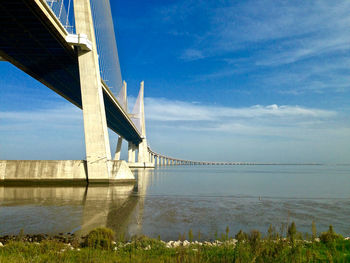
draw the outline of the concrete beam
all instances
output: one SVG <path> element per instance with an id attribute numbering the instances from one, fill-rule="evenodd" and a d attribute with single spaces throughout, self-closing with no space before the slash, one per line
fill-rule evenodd
<path id="1" fill-rule="evenodd" d="M 66 41 L 71 45 L 75 46 L 79 48 L 83 51 L 92 51 L 92 45 L 91 41 L 87 38 L 87 35 L 83 34 L 68 34 L 67 38 L 66 36 Z"/>

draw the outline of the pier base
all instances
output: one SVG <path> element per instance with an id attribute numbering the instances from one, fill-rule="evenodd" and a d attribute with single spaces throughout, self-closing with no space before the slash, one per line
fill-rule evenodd
<path id="1" fill-rule="evenodd" d="M 155 165 L 153 163 L 147 162 L 129 162 L 128 164 L 129 168 L 155 168 Z"/>
<path id="2" fill-rule="evenodd" d="M 92 178 L 89 179 L 87 166 L 87 162 L 83 160 L 48 160 L 50 161 L 42 160 L 0 160 L 0 183 L 15 183 L 28 184 L 33 183 L 37 184 L 46 183 L 52 184 L 61 183 L 74 184 L 101 183 L 105 184 L 135 182 L 135 178 L 125 161 L 109 161 L 112 168 L 110 177 L 103 179 L 98 179 Z"/>

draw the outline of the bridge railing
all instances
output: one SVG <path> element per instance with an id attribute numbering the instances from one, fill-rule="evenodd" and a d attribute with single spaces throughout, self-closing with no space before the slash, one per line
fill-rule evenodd
<path id="1" fill-rule="evenodd" d="M 74 17 L 73 0 L 44 0 L 54 13 L 64 27 L 67 31 L 67 32 L 72 34 L 75 33 L 74 21 Z"/>
<path id="2" fill-rule="evenodd" d="M 120 93 L 122 89 L 122 79 L 115 33 L 114 26 L 110 4 L 110 0 L 90 0 L 91 10 L 94 25 L 99 64 L 101 77 L 108 87 L 111 90 L 115 97 L 119 98 Z M 72 34 L 76 33 L 75 27 L 74 8 L 74 0 L 38 0 L 46 3 L 51 9 L 68 33 Z"/>

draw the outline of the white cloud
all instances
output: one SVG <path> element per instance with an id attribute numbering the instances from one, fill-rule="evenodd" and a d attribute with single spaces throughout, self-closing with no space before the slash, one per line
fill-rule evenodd
<path id="1" fill-rule="evenodd" d="M 307 107 L 284 105 L 279 106 L 274 104 L 265 106 L 259 105 L 240 108 L 216 106 L 154 98 L 146 98 L 145 105 L 148 140 L 152 148 L 156 151 L 176 157 L 200 160 L 222 160 L 292 162 L 348 162 L 350 125 L 349 119 L 334 111 Z"/>
<path id="2" fill-rule="evenodd" d="M 45 128 L 53 129 L 58 128 L 62 129 L 74 127 L 80 127 L 82 124 L 82 111 L 76 107 L 72 105 L 65 106 L 55 106 L 54 108 L 46 109 L 42 109 L 30 111 L 0 111 L 0 130 L 6 130 L 10 131 L 21 130 L 41 130 Z"/>
<path id="3" fill-rule="evenodd" d="M 175 25 L 178 30 L 185 30 L 191 38 L 187 37 L 178 59 L 192 62 L 196 60 L 208 64 L 205 74 L 194 75 L 192 80 L 202 82 L 213 79 L 224 79 L 231 78 L 241 75 L 269 70 L 274 71 L 258 77 L 266 86 L 284 94 L 300 95 L 306 92 L 315 93 L 330 91 L 339 93 L 349 89 L 349 73 L 341 70 L 349 67 L 344 67 L 344 63 L 349 64 L 350 58 L 342 54 L 350 53 L 350 2 L 346 0 L 338 0 L 330 1 L 326 0 L 296 1 L 272 0 L 224 1 L 186 1 L 182 0 L 166 6 L 161 13 L 165 17 L 166 26 Z M 325 69 L 333 68 L 332 72 L 325 72 L 325 76 L 319 75 L 315 71 L 321 71 L 321 66 Z M 277 81 L 288 75 L 288 85 Z M 194 19 L 200 18 L 201 23 L 193 25 Z"/>
<path id="4" fill-rule="evenodd" d="M 192 49 L 187 49 L 187 51 L 186 49 L 182 55 L 181 54 L 181 59 L 188 61 L 197 60 L 204 58 L 204 57 L 201 51 L 200 50 Z"/>
<path id="5" fill-rule="evenodd" d="M 346 32 L 349 32 L 350 18 L 347 16 L 350 9 L 350 2 L 345 0 L 328 1 L 324 0 L 315 1 L 293 1 L 267 0 L 261 1 L 252 0 L 240 2 L 232 1 L 227 1 L 226 5 L 207 3 L 202 5 L 198 12 L 203 12 L 203 9 L 212 9 L 209 18 L 211 25 L 205 35 L 194 45 L 196 49 L 201 48 L 203 54 L 215 56 L 219 54 L 228 53 L 236 50 L 249 48 L 251 44 L 258 44 L 265 45 L 267 55 L 274 55 L 271 59 L 274 64 L 281 63 L 291 63 L 310 56 L 321 54 L 325 52 L 336 51 L 345 49 L 349 49 L 348 45 L 350 38 Z M 267 60 L 264 65 L 268 63 Z"/>
<path id="6" fill-rule="evenodd" d="M 285 161 L 289 162 L 298 161 L 326 161 L 341 155 L 342 161 L 346 161 L 347 152 L 350 132 L 350 125 L 348 119 L 342 119 L 342 115 L 334 111 L 286 105 L 257 105 L 249 107 L 239 108 L 209 105 L 155 98 L 146 98 L 146 123 L 149 142 L 154 150 L 176 157 L 200 160 L 224 160 L 261 161 Z M 17 111 L 0 111 L 0 136 L 2 140 L 0 148 L 0 158 L 9 159 L 79 159 L 84 158 L 84 136 L 82 114 L 80 110 L 74 106 L 68 105 L 45 110 Z M 110 132 L 112 153 L 116 142 L 116 135 Z M 312 149 L 318 149 L 313 154 Z M 328 152 L 332 157 L 327 157 Z"/>
<path id="7" fill-rule="evenodd" d="M 147 98 L 145 104 L 146 104 L 147 118 L 148 120 L 163 121 L 213 121 L 217 122 L 222 121 L 228 121 L 236 119 L 246 119 L 250 120 L 254 118 L 278 118 L 282 120 L 294 118 L 292 119 L 302 120 L 306 118 L 318 118 L 325 119 L 335 117 L 337 113 L 333 111 L 318 109 L 314 109 L 297 106 L 291 106 L 285 105 L 279 106 L 275 104 L 266 106 L 256 105 L 244 108 L 239 108 L 216 106 L 208 106 L 196 103 L 196 104 L 180 101 L 173 101 L 165 99 Z"/>

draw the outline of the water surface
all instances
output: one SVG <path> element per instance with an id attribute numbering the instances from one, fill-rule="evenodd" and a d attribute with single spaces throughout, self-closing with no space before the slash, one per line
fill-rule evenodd
<path id="1" fill-rule="evenodd" d="M 315 221 L 319 231 L 325 231 L 331 223 L 337 232 L 350 237 L 350 166 L 330 165 L 313 166 L 283 165 L 261 165 L 257 166 L 181 166 L 161 168 L 153 170 L 134 170 L 139 179 L 135 185 L 84 187 L 0 187 L 0 235 L 17 233 L 22 229 L 27 233 L 47 233 L 74 232 L 83 235 L 96 226 L 106 226 L 112 228 L 118 233 L 124 232 L 127 236 L 142 234 L 154 237 L 160 236 L 166 240 L 177 239 L 179 235 L 192 229 L 196 236 L 199 231 L 202 238 L 214 238 L 216 232 L 223 233 L 228 225 L 232 235 L 242 229 L 247 232 L 255 228 L 265 233 L 270 224 L 278 228 L 295 220 L 298 230 L 311 233 L 311 222 Z"/>

